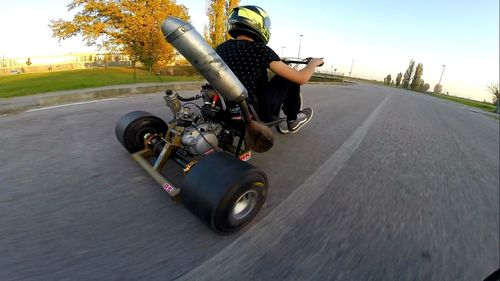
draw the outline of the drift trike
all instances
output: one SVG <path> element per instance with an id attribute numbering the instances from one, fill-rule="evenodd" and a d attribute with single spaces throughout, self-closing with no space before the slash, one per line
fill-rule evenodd
<path id="1" fill-rule="evenodd" d="M 265 201 L 268 190 L 268 179 L 265 173 L 247 162 L 252 157 L 252 152 L 265 152 L 271 148 L 274 141 L 273 134 L 270 128 L 278 126 L 286 119 L 280 118 L 270 123 L 263 123 L 247 101 L 246 90 L 223 61 L 190 24 L 171 17 L 166 19 L 162 26 L 162 31 L 166 38 L 205 78 L 210 83 L 202 87 L 200 93 L 190 97 L 183 97 L 169 90 L 165 94 L 164 99 L 173 116 L 172 120 L 167 122 L 156 116 L 144 111 L 134 111 L 126 114 L 119 119 L 115 129 L 117 139 L 144 170 L 155 179 L 172 198 L 180 201 L 192 213 L 218 234 L 227 234 L 236 232 L 249 223 L 257 214 Z M 182 183 L 176 186 L 162 173 L 168 160 L 178 164 L 182 169 Z M 307 60 L 287 60 L 288 63 L 307 63 Z"/>

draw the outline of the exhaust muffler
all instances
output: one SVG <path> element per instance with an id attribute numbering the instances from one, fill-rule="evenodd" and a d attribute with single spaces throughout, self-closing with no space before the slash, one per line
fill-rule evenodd
<path id="1" fill-rule="evenodd" d="M 174 46 L 201 74 L 221 95 L 226 101 L 239 103 L 247 98 L 247 90 L 226 64 L 215 51 L 196 30 L 192 25 L 177 18 L 173 17 L 168 17 L 163 23 L 161 27 L 162 32 L 168 42 Z"/>

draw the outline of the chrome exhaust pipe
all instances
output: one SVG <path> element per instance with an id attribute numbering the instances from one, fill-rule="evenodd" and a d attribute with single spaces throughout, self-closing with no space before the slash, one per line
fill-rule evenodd
<path id="1" fill-rule="evenodd" d="M 176 48 L 200 73 L 219 93 L 226 101 L 238 103 L 244 101 L 247 97 L 248 93 L 246 89 L 239 80 L 215 51 L 196 30 L 192 25 L 180 19 L 173 17 L 168 17 L 163 23 L 161 27 L 162 32 L 166 40 Z"/>

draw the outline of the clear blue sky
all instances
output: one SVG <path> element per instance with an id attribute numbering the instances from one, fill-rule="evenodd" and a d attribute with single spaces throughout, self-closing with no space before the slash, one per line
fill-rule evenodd
<path id="1" fill-rule="evenodd" d="M 381 80 L 389 73 L 394 78 L 399 71 L 404 73 L 411 58 L 424 64 L 423 79 L 433 87 L 439 79 L 443 64 L 446 65 L 442 85 L 452 94 L 482 100 L 491 98 L 485 89 L 488 84 L 499 80 L 499 0 L 453 1 L 436 0 L 406 1 L 336 1 L 298 0 L 284 1 L 242 0 L 240 4 L 259 5 L 269 13 L 272 23 L 272 35 L 269 45 L 280 55 L 297 56 L 300 35 L 302 33 L 301 56 L 312 56 L 325 57 L 324 71 L 336 70 L 348 74 L 353 60 L 353 75 Z M 69 0 L 36 1 L 26 0 L 22 1 L 10 1 L 2 5 L 0 20 L 0 55 L 13 56 L 28 56 L 89 50 L 78 38 L 67 40 L 58 45 L 56 40 L 50 37 L 50 31 L 47 26 L 50 19 L 61 17 L 69 19 L 65 7 Z M 188 8 L 194 26 L 201 32 L 207 21 L 205 13 L 206 0 L 176 0 Z"/>

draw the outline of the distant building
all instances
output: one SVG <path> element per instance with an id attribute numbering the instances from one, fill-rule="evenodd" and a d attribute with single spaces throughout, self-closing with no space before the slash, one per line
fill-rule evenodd
<path id="1" fill-rule="evenodd" d="M 132 63 L 127 55 L 121 54 L 106 54 L 91 52 L 85 53 L 72 53 L 63 55 L 51 56 L 41 56 L 17 58 L 10 58 L 0 57 L 0 74 L 6 74 L 32 72 L 57 71 L 60 70 L 68 70 L 90 68 L 108 65 L 109 66 L 130 66 Z"/>

